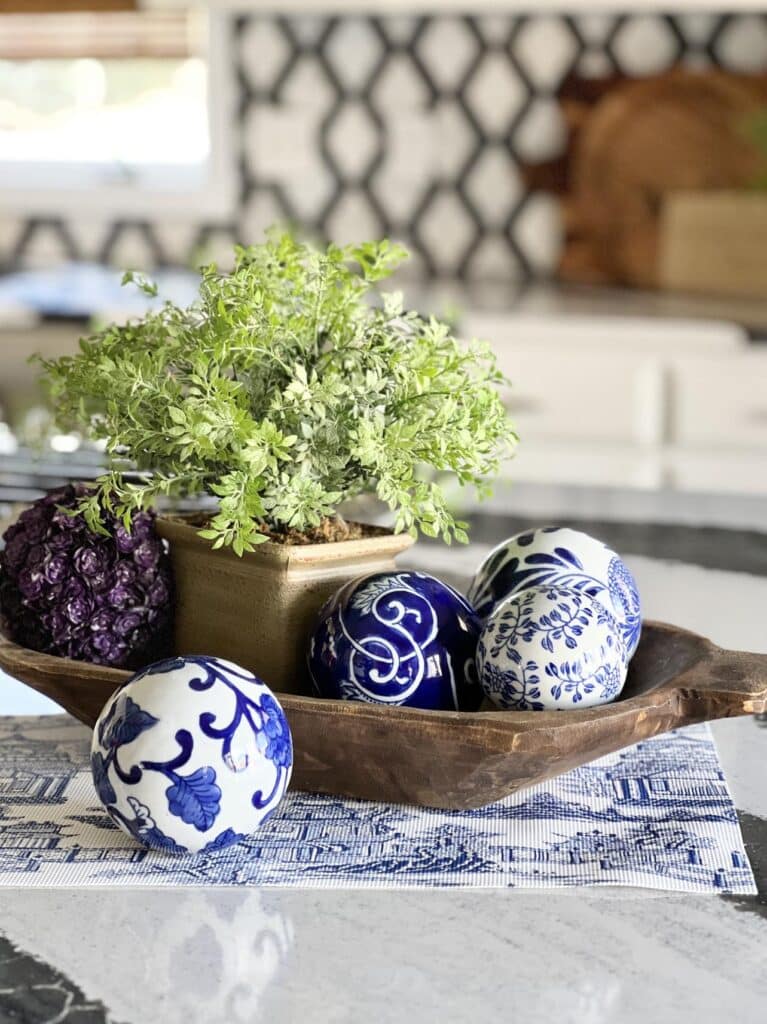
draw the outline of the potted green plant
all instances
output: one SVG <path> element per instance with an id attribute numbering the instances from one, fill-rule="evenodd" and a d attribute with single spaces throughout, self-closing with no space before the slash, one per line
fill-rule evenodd
<path id="1" fill-rule="evenodd" d="M 503 381 L 487 344 L 458 342 L 445 324 L 403 310 L 400 294 L 377 295 L 377 287 L 407 255 L 402 248 L 387 241 L 318 250 L 286 234 L 270 236 L 264 244 L 237 249 L 234 270 L 223 274 L 213 265 L 202 268 L 198 300 L 187 309 L 168 303 L 125 325 L 111 325 L 81 342 L 80 354 L 42 361 L 60 426 L 104 442 L 112 465 L 80 507 L 92 528 L 98 531 L 102 508 L 119 515 L 128 527 L 135 512 L 168 500 L 208 494 L 217 502 L 211 513 L 191 519 L 162 515 L 158 528 L 169 542 L 176 580 L 176 650 L 227 657 L 253 670 L 279 691 L 300 692 L 305 688 L 303 658 L 307 632 L 321 603 L 348 578 L 388 567 L 418 533 L 466 541 L 465 524 L 453 518 L 437 478 L 445 472 L 482 492 L 515 441 L 497 386 Z M 345 500 L 372 491 L 395 513 L 393 531 L 343 521 L 338 509 Z M 156 288 L 139 275 L 125 277 L 153 295 Z"/>

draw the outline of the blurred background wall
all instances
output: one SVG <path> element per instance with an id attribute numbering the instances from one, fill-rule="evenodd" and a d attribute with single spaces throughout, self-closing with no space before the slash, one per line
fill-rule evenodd
<path id="1" fill-rule="evenodd" d="M 233 13 L 217 13 L 214 37 L 207 41 L 208 25 L 199 25 L 193 47 L 210 47 L 211 74 L 226 79 L 227 102 L 214 108 L 227 148 L 224 160 L 232 169 L 230 213 L 208 217 L 156 207 L 132 213 L 92 210 L 87 201 L 71 212 L 57 210 L 44 200 L 26 210 L 0 209 L 0 266 L 6 269 L 46 266 L 73 259 L 146 266 L 190 263 L 206 255 L 225 255 L 232 241 L 250 241 L 275 220 L 292 221 L 323 237 L 341 240 L 389 233 L 406 241 L 414 251 L 413 277 L 504 281 L 550 274 L 558 264 L 562 239 L 562 217 L 553 196 L 529 190 L 523 167 L 556 156 L 565 146 L 566 128 L 557 96 L 568 79 L 652 75 L 677 65 L 742 72 L 767 71 L 767 14 L 533 14 L 392 16 Z M 185 50 L 177 44 L 185 15 L 175 12 L 164 35 L 156 29 L 156 61 L 180 60 Z M 190 162 L 207 140 L 207 127 L 198 120 L 188 145 Z M 110 50 L 106 31 L 101 45 L 90 43 L 91 65 Z M 136 53 L 147 52 L 149 33 L 135 32 Z M 187 91 L 205 87 L 190 71 Z M 129 47 L 125 20 L 115 29 Z"/>
<path id="2" fill-rule="evenodd" d="M 574 3 L 551 15 L 512 0 L 460 5 L 456 0 L 423 2 L 430 13 L 370 14 L 367 0 L 284 0 L 279 4 L 213 2 L 195 7 L 149 0 L 73 0 L 64 4 L 10 0 L 0 15 L 0 499 L 26 498 L 56 478 L 56 464 L 43 471 L 27 449 L 46 426 L 29 354 L 72 352 L 91 323 L 132 315 L 145 307 L 143 297 L 119 287 L 119 267 L 159 273 L 162 294 L 183 302 L 195 296 L 194 268 L 207 259 L 228 266 L 234 243 L 257 242 L 272 223 L 292 224 L 305 234 L 341 242 L 388 235 L 408 244 L 414 256 L 403 272 L 410 304 L 453 318 L 458 333 L 489 339 L 514 385 L 507 399 L 522 439 L 518 457 L 503 475 L 516 482 L 757 496 L 767 494 L 767 12 L 715 11 L 617 9 L 587 15 Z M 78 438 L 56 435 L 52 445 L 69 472 L 85 475 L 99 456 L 84 451 Z"/>

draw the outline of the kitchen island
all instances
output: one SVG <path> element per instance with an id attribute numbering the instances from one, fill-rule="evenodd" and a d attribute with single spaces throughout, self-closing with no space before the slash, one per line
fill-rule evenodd
<path id="1" fill-rule="evenodd" d="M 762 1022 L 767 1004 L 767 792 L 767 730 L 754 718 L 716 722 L 713 728 L 727 780 L 732 790 L 760 893 L 754 897 L 696 896 L 601 888 L 532 892 L 508 890 L 345 891 L 341 889 L 0 890 L 0 1022 L 87 1024 L 291 1022 L 512 1020 L 633 1024 L 637 1022 Z M 528 487 L 502 494 L 481 511 L 472 509 L 472 546 L 463 550 L 421 542 L 401 563 L 428 570 L 461 587 L 491 545 L 531 523 L 564 522 L 593 533 L 624 554 L 639 583 L 646 615 L 694 629 L 724 646 L 767 651 L 763 612 L 767 604 L 767 501 L 733 498 L 712 500 L 686 495 Z M 35 696 L 2 681 L 0 713 L 30 714 L 46 710 Z"/>

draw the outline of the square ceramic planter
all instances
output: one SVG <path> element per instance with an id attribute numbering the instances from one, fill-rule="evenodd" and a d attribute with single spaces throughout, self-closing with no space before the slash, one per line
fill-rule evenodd
<path id="1" fill-rule="evenodd" d="M 179 654 L 206 654 L 228 659 L 254 672 L 276 692 L 311 693 L 305 662 L 307 641 L 318 612 L 325 601 L 348 580 L 374 572 L 394 569 L 394 558 L 413 543 L 411 536 L 383 531 L 361 539 L 308 545 L 284 545 L 268 542 L 239 558 L 229 549 L 212 550 L 210 542 L 198 536 L 197 529 L 180 518 L 158 517 L 157 530 L 169 543 L 176 584 L 175 651 Z"/>

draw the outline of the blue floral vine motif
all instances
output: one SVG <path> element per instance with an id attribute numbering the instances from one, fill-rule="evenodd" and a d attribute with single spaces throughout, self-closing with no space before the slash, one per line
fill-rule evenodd
<path id="1" fill-rule="evenodd" d="M 207 831 L 212 825 L 220 810 L 221 790 L 216 784 L 216 772 L 211 766 L 204 766 L 187 776 L 168 775 L 174 782 L 166 791 L 170 812 L 202 832 Z"/>
<path id="2" fill-rule="evenodd" d="M 484 691 L 495 703 L 506 709 L 541 710 L 555 702 L 560 705 L 602 702 L 613 699 L 621 690 L 625 676 L 625 650 L 619 623 L 604 605 L 583 593 L 552 586 L 531 588 L 500 604 L 486 625 L 478 645 L 478 656 Z"/>
<path id="3" fill-rule="evenodd" d="M 216 772 L 211 766 L 204 766 L 184 777 L 176 770 L 189 762 L 194 746 L 193 735 L 186 729 L 176 731 L 175 738 L 181 750 L 176 757 L 164 762 L 141 761 L 142 769 L 158 772 L 164 775 L 172 783 L 165 791 L 170 813 L 196 828 L 199 832 L 205 832 L 211 828 L 220 810 L 221 790 L 216 784 Z"/>
<path id="4" fill-rule="evenodd" d="M 205 765 L 188 776 L 181 776 L 176 770 L 189 762 L 194 745 L 193 736 L 186 730 L 178 730 L 175 737 L 180 749 L 176 757 L 164 762 L 144 761 L 125 772 L 120 765 L 119 752 L 121 747 L 134 741 L 140 734 L 156 725 L 159 720 L 140 707 L 130 696 L 117 697 L 99 726 L 98 739 L 101 746 L 107 749 L 106 756 L 95 750 L 90 758 L 94 784 L 100 799 L 107 808 L 116 803 L 117 797 L 108 774 L 110 766 L 125 785 L 135 785 L 141 780 L 144 769 L 162 773 L 171 784 L 166 791 L 170 812 L 201 831 L 206 831 L 213 823 L 220 810 L 221 791 L 215 783 L 216 777 L 214 769 Z"/>
<path id="5" fill-rule="evenodd" d="M 526 595 L 518 600 L 510 601 L 499 614 L 497 628 L 495 632 L 494 643 L 491 649 L 491 653 L 495 658 L 505 647 L 509 653 L 520 638 L 529 642 L 536 633 L 536 624 L 530 613 L 534 603 L 534 595 Z"/>
<path id="6" fill-rule="evenodd" d="M 94 751 L 91 756 L 91 766 L 93 779 L 95 788 L 101 802 L 108 809 L 110 805 L 116 803 L 117 797 L 114 789 L 108 776 L 109 761 L 98 751 Z"/>
<path id="7" fill-rule="evenodd" d="M 563 639 L 567 647 L 572 650 L 577 648 L 579 640 L 594 614 L 592 607 L 584 604 L 582 598 L 574 594 L 565 598 L 561 598 L 549 612 L 540 616 L 536 623 L 537 629 L 541 634 L 541 646 L 551 654 L 554 650 L 554 642 Z M 556 590 L 549 590 L 546 595 L 550 600 L 556 600 L 559 595 Z"/>
<path id="8" fill-rule="evenodd" d="M 266 807 L 283 786 L 286 774 L 290 771 L 292 764 L 292 740 L 281 709 L 276 700 L 264 689 L 260 694 L 260 700 L 246 694 L 226 676 L 230 675 L 247 683 L 259 685 L 251 674 L 238 671 L 234 666 L 228 665 L 223 669 L 219 669 L 214 661 L 201 657 L 190 657 L 185 661 L 194 663 L 204 673 L 189 680 L 188 686 L 195 691 L 206 691 L 218 682 L 224 684 L 235 697 L 235 711 L 231 721 L 221 726 L 216 725 L 216 715 L 211 712 L 204 712 L 199 719 L 200 730 L 209 738 L 222 740 L 222 756 L 227 763 L 231 758 L 232 739 L 243 721 L 248 724 L 256 738 L 257 748 L 275 765 L 276 773 L 274 785 L 266 798 L 261 790 L 256 790 L 251 799 L 253 806 L 259 809 Z"/>
<path id="9" fill-rule="evenodd" d="M 116 807 L 106 807 L 107 812 L 117 824 L 121 823 L 138 842 L 151 848 L 178 855 L 189 853 L 187 848 L 177 842 L 172 838 L 165 835 L 156 825 L 150 814 L 149 808 L 142 804 L 134 797 L 128 797 L 128 803 L 134 813 L 134 818 L 129 818 Z"/>
<path id="10" fill-rule="evenodd" d="M 500 545 L 496 551 L 489 556 L 487 561 L 483 564 L 482 569 L 483 575 L 488 581 L 492 581 L 494 577 L 503 566 L 507 555 L 505 543 Z M 558 527 L 544 527 L 537 531 L 530 531 L 518 536 L 515 542 L 518 547 L 529 547 L 533 542 L 537 532 L 544 534 L 557 532 L 560 528 Z"/>
<path id="11" fill-rule="evenodd" d="M 584 603 L 583 598 L 577 594 L 562 595 L 560 588 L 552 588 L 545 593 L 549 600 L 558 602 L 554 608 L 537 618 L 531 614 L 536 602 L 536 593 L 525 592 L 516 600 L 512 600 L 499 612 L 499 622 L 495 635 L 495 642 L 491 648 L 491 655 L 496 658 L 504 648 L 509 655 L 520 639 L 529 642 L 539 635 L 542 648 L 550 653 L 554 653 L 554 641 L 564 640 L 566 646 L 573 651 L 577 648 L 579 639 L 594 617 L 594 607 Z M 610 619 L 608 613 L 597 605 L 597 621 L 601 623 Z"/>
<path id="12" fill-rule="evenodd" d="M 100 724 L 98 737 L 100 745 L 111 749 L 115 749 L 134 740 L 145 730 L 157 724 L 159 720 L 144 710 L 130 697 L 116 699 L 107 714 Z M 119 717 L 115 721 L 115 711 L 119 705 L 123 709 Z"/>
<path id="13" fill-rule="evenodd" d="M 105 806 L 116 803 L 117 797 L 108 775 L 110 765 L 125 784 L 134 785 L 141 779 L 142 773 L 140 768 L 134 764 L 127 773 L 123 770 L 119 762 L 118 754 L 120 747 L 133 741 L 143 732 L 157 724 L 158 720 L 143 709 L 129 697 L 118 696 L 113 702 L 107 714 L 99 724 L 98 739 L 100 746 L 107 748 L 106 757 L 99 751 L 94 751 L 91 756 L 91 767 L 95 787 L 101 801 Z M 118 705 L 123 713 L 116 716 Z"/>
<path id="14" fill-rule="evenodd" d="M 264 752 L 268 759 L 281 768 L 288 768 L 292 763 L 292 745 L 290 736 L 285 726 L 283 712 L 275 699 L 270 694 L 266 693 L 261 698 L 261 708 L 263 715 L 263 731 L 261 735 L 265 737 L 265 747 Z"/>
<path id="15" fill-rule="evenodd" d="M 159 831 L 149 817 L 149 811 L 136 802 L 133 818 L 127 817 L 117 806 L 117 796 L 110 770 L 128 787 L 139 783 L 146 771 L 163 775 L 168 783 L 165 793 L 169 813 L 202 833 L 212 831 L 221 811 L 222 794 L 215 768 L 208 763 L 183 773 L 194 753 L 196 730 L 178 729 L 173 736 L 179 748 L 174 756 L 161 760 L 142 759 L 125 772 L 120 763 L 120 749 L 157 724 L 159 720 L 139 706 L 132 697 L 119 693 L 99 723 L 97 739 L 103 749 L 93 751 L 91 761 L 94 783 L 100 799 L 112 817 L 143 842 L 156 848 L 184 852 L 183 848 Z M 234 771 L 243 769 L 232 759 L 232 746 L 235 733 L 241 724 L 247 724 L 253 734 L 257 750 L 275 767 L 275 781 L 268 794 L 259 788 L 250 796 L 253 807 L 267 810 L 277 794 L 284 789 L 292 767 L 292 742 L 288 725 L 279 704 L 256 678 L 234 666 L 202 657 L 171 659 L 150 666 L 135 679 L 193 666 L 195 671 L 188 683 L 190 690 L 203 691 L 222 682 L 233 695 L 235 704 L 232 720 L 223 725 L 213 712 L 202 712 L 197 720 L 203 735 L 221 741 L 222 759 Z M 207 844 L 206 849 L 220 849 L 243 838 L 229 829 L 224 829 Z M 249 695 L 237 684 L 241 682 L 251 684 L 254 692 Z"/>
<path id="16" fill-rule="evenodd" d="M 178 670 L 183 669 L 188 659 L 176 656 L 168 658 L 152 663 L 134 676 L 132 681 L 136 681 L 147 676 L 169 673 Z"/>
<path id="17" fill-rule="evenodd" d="M 603 545 L 608 556 L 612 555 L 604 578 L 598 578 L 587 572 L 580 558 L 567 546 L 560 544 L 550 552 L 537 552 L 510 554 L 510 548 L 502 545 L 485 563 L 469 594 L 479 614 L 486 618 L 498 602 L 532 586 L 556 586 L 579 592 L 596 599 L 612 611 L 618 621 L 628 659 L 633 654 L 639 640 L 641 629 L 641 611 L 638 591 L 632 575 L 623 561 Z M 522 549 L 531 546 L 538 534 L 555 534 L 561 530 L 557 527 L 548 527 L 520 535 L 514 541 L 514 548 Z"/>
<path id="18" fill-rule="evenodd" d="M 633 577 L 624 563 L 617 556 L 612 559 L 608 568 L 608 587 L 613 605 L 622 618 L 621 631 L 627 651 L 632 654 L 636 648 L 640 637 L 641 629 L 641 610 L 639 594 Z"/>
<path id="19" fill-rule="evenodd" d="M 497 600 L 532 586 L 551 585 L 578 591 L 594 598 L 608 590 L 606 583 L 586 572 L 582 562 L 571 550 L 563 546 L 556 546 L 552 552 L 533 552 L 521 558 L 515 555 L 504 563 L 506 553 L 503 549 L 498 552 L 497 563 L 489 562 L 484 571 L 486 581 L 478 594 L 474 595 L 474 604 L 479 614 L 484 615 L 488 614 Z M 530 533 L 516 539 L 517 546 L 524 547 L 532 543 L 535 534 Z M 558 528 L 544 528 L 540 533 L 555 533 Z"/>
<path id="20" fill-rule="evenodd" d="M 597 686 L 601 687 L 601 697 L 606 699 L 618 693 L 621 681 L 620 674 L 617 668 L 600 663 L 591 666 L 588 656 L 569 662 L 565 661 L 559 664 L 550 663 L 545 666 L 545 674 L 556 681 L 550 691 L 555 700 L 560 700 L 563 692 L 570 694 L 573 705 L 580 703 L 584 697 L 591 694 Z M 604 649 L 599 653 L 604 657 Z"/>
<path id="21" fill-rule="evenodd" d="M 483 680 L 486 690 L 492 691 L 495 700 L 500 707 L 509 710 L 543 710 L 544 705 L 541 699 L 539 668 L 533 660 L 524 661 L 517 650 L 509 650 L 508 657 L 515 667 L 501 669 L 491 663 L 486 663 L 483 672 Z"/>
<path id="22" fill-rule="evenodd" d="M 616 697 L 621 690 L 622 686 L 622 680 L 620 670 L 616 664 L 610 668 L 603 666 L 599 669 L 595 675 L 598 683 L 602 686 L 601 697 L 602 701 L 610 701 Z"/>

